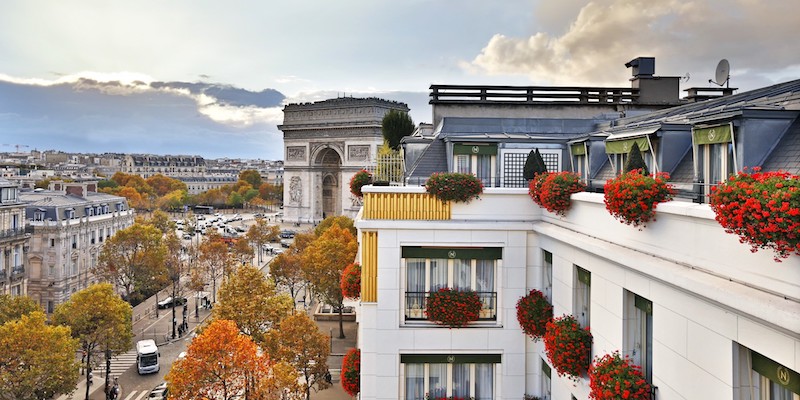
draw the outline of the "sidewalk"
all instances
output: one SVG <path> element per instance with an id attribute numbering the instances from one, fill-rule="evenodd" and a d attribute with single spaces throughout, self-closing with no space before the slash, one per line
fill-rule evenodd
<path id="1" fill-rule="evenodd" d="M 332 331 L 331 345 L 331 353 L 328 359 L 328 366 L 332 376 L 333 385 L 327 389 L 316 392 L 312 390 L 311 399 L 316 400 L 348 400 L 353 398 L 342 389 L 340 377 L 340 373 L 343 357 L 350 348 L 356 347 L 357 343 L 357 332 L 358 326 L 356 322 L 346 321 L 343 324 L 345 339 L 339 339 L 339 323 L 336 319 L 335 321 L 316 321 L 320 331 L 330 337 Z M 311 307 L 309 314 L 313 318 L 313 309 L 316 307 Z"/>

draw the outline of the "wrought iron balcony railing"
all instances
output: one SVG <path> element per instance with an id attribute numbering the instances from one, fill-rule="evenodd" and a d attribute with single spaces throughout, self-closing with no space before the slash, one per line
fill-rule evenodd
<path id="1" fill-rule="evenodd" d="M 427 302 L 430 292 L 406 292 L 405 307 L 405 320 L 427 320 L 425 312 L 427 308 Z M 497 320 L 497 292 L 476 292 L 480 300 L 482 307 L 479 316 L 479 321 Z"/>

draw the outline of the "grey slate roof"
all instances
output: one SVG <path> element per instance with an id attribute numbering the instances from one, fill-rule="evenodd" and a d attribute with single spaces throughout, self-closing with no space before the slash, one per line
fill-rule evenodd
<path id="1" fill-rule="evenodd" d="M 797 118 L 794 122 L 763 165 L 763 169 L 766 171 L 782 170 L 794 174 L 800 175 L 800 118 Z"/>
<path id="2" fill-rule="evenodd" d="M 437 137 L 444 138 L 455 136 L 471 136 L 498 139 L 508 138 L 516 140 L 545 135 L 550 136 L 571 137 L 591 131 L 601 119 L 553 119 L 531 118 L 484 118 L 462 117 L 444 117 L 436 132 Z"/>
<path id="3" fill-rule="evenodd" d="M 443 139 L 434 139 L 428 146 L 409 170 L 410 171 L 408 177 L 411 184 L 418 184 L 424 181 L 434 172 L 447 172 L 447 165 L 446 148 Z"/>

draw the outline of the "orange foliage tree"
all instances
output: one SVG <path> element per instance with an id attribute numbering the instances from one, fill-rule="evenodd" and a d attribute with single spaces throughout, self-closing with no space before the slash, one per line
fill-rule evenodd
<path id="1" fill-rule="evenodd" d="M 273 364 L 265 353 L 259 351 L 257 345 L 246 335 L 241 334 L 235 323 L 228 320 L 215 320 L 198 336 L 188 345 L 186 357 L 175 362 L 165 379 L 170 389 L 170 400 L 191 400 L 203 398 L 231 400 L 237 396 L 246 400 L 281 398 L 282 389 L 276 385 L 276 380 L 291 382 L 291 378 L 296 378 L 296 372 L 289 368 L 281 368 L 273 371 Z M 295 377 L 276 377 L 274 371 L 279 371 L 283 374 L 295 374 Z"/>

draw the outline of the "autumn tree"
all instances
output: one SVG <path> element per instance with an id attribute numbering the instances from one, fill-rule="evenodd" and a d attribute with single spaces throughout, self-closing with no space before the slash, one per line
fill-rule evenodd
<path id="1" fill-rule="evenodd" d="M 202 267 L 203 271 L 212 281 L 213 289 L 212 299 L 216 304 L 216 298 L 217 280 L 221 278 L 225 272 L 226 268 L 232 263 L 227 244 L 221 240 L 221 237 L 216 233 L 212 233 L 207 236 L 206 240 L 201 243 L 198 249 L 198 264 Z"/>
<path id="2" fill-rule="evenodd" d="M 163 279 L 164 273 L 164 259 L 167 251 L 162 241 L 162 231 L 151 225 L 135 223 L 134 225 L 119 231 L 105 243 L 101 251 L 97 265 L 94 269 L 95 275 L 124 289 L 125 295 L 129 301 L 138 302 L 145 292 L 154 289 L 160 289 L 165 283 Z"/>
<path id="3" fill-rule="evenodd" d="M 152 187 L 146 182 L 144 178 L 138 175 L 133 174 L 129 174 L 118 172 L 113 175 L 111 179 L 116 182 L 121 186 L 123 186 L 135 189 L 139 193 L 143 195 L 154 195 L 155 193 Z"/>
<path id="4" fill-rule="evenodd" d="M 238 261 L 242 265 L 249 264 L 252 259 L 254 255 L 254 251 L 252 247 L 246 239 L 240 239 L 235 242 L 231 249 L 232 257 Z"/>
<path id="5" fill-rule="evenodd" d="M 286 374 L 297 374 L 285 366 L 273 372 L 273 364 L 265 353 L 259 351 L 257 345 L 247 336 L 241 333 L 233 321 L 225 320 L 215 320 L 188 345 L 186 357 L 175 362 L 165 378 L 170 389 L 170 400 L 192 400 L 201 398 L 231 400 L 241 397 L 245 400 L 278 399 L 280 395 L 276 386 L 274 372 Z M 297 379 L 295 375 L 281 379 L 287 382 Z"/>
<path id="6" fill-rule="evenodd" d="M 187 192 L 183 190 L 175 190 L 160 197 L 156 200 L 156 205 L 159 209 L 166 210 L 176 210 L 181 209 L 184 205 L 188 204 L 188 199 Z"/>
<path id="7" fill-rule="evenodd" d="M 300 385 L 306 399 L 310 399 L 311 388 L 317 390 L 327 388 L 328 384 L 324 377 L 328 371 L 327 360 L 330 353 L 330 347 L 329 338 L 321 332 L 314 321 L 305 313 L 296 313 L 285 318 L 280 324 L 280 328 L 272 332 L 276 335 L 277 348 L 272 354 L 275 359 L 283 361 L 293 366 L 295 370 L 299 371 L 302 379 Z"/>
<path id="8" fill-rule="evenodd" d="M 150 216 L 151 217 L 142 222 L 157 228 L 163 234 L 167 234 L 175 231 L 175 224 L 166 212 L 159 210 L 157 210 Z"/>
<path id="9" fill-rule="evenodd" d="M 294 301 L 286 294 L 277 293 L 274 283 L 267 279 L 259 269 L 249 265 L 238 268 L 222 285 L 219 292 L 219 301 L 213 309 L 213 319 L 234 321 L 241 332 L 250 336 L 258 343 L 264 343 L 264 335 L 267 330 L 277 327 L 280 322 L 294 310 Z"/>
<path id="10" fill-rule="evenodd" d="M 42 307 L 34 300 L 27 296 L 13 296 L 6 294 L 0 294 L 0 324 L 19 319 L 24 315 L 30 314 L 36 311 L 44 311 Z"/>
<path id="11" fill-rule="evenodd" d="M 145 197 L 134 188 L 128 187 L 121 187 L 115 194 L 126 198 L 130 207 L 136 209 L 149 209 L 149 203 L 146 197 Z"/>
<path id="12" fill-rule="evenodd" d="M 115 293 L 111 284 L 105 283 L 98 283 L 91 286 L 72 295 L 68 301 L 57 306 L 53 315 L 53 322 L 70 327 L 72 336 L 78 339 L 85 354 L 85 366 L 88 371 L 97 364 L 97 360 L 104 356 L 108 367 L 111 357 L 128 351 L 132 345 L 132 307 Z M 86 399 L 89 394 L 89 374 L 87 374 Z M 107 376 L 106 385 L 109 385 Z"/>
<path id="13" fill-rule="evenodd" d="M 144 180 L 152 189 L 155 195 L 161 197 L 173 191 L 188 191 L 187 185 L 183 182 L 179 180 L 168 177 L 162 174 L 156 174 Z"/>
<path id="14" fill-rule="evenodd" d="M 264 219 L 258 219 L 255 224 L 250 226 L 245 236 L 248 241 L 256 246 L 258 250 L 258 258 L 259 264 L 262 260 L 263 246 L 268 243 L 278 238 L 280 231 L 277 225 L 268 225 Z"/>
<path id="15" fill-rule="evenodd" d="M 41 311 L 33 311 L 0 325 L 0 379 L 0 400 L 29 400 L 50 399 L 57 395 L 72 392 L 78 377 L 78 365 L 75 355 L 79 347 L 79 339 L 71 337 L 70 327 L 47 325 L 45 314 Z"/>
<path id="16" fill-rule="evenodd" d="M 350 218 L 346 216 L 342 215 L 343 216 L 334 216 L 326 218 L 318 224 L 314 231 L 315 235 L 319 237 L 331 226 L 335 224 L 341 228 L 349 230 L 354 237 L 357 235 L 357 230 L 354 225 L 354 221 Z"/>
<path id="17" fill-rule="evenodd" d="M 276 284 L 288 288 L 293 299 L 300 290 L 307 285 L 307 281 L 302 269 L 302 255 L 305 250 L 317 237 L 312 233 L 298 233 L 290 247 L 283 253 L 274 258 L 270 264 L 270 274 Z"/>
<path id="18" fill-rule="evenodd" d="M 343 327 L 343 303 L 344 299 L 340 286 L 340 277 L 345 267 L 354 261 L 357 252 L 358 244 L 355 238 L 349 230 L 341 227 L 337 224 L 334 224 L 306 248 L 303 254 L 303 263 L 302 268 L 305 276 L 316 294 L 322 298 L 324 302 L 338 310 L 339 316 L 340 339 L 345 338 Z"/>
<path id="19" fill-rule="evenodd" d="M 239 177 L 239 181 L 245 181 L 250 184 L 254 188 L 258 188 L 262 185 L 262 180 L 260 174 L 257 170 L 245 170 L 240 172 Z"/>

